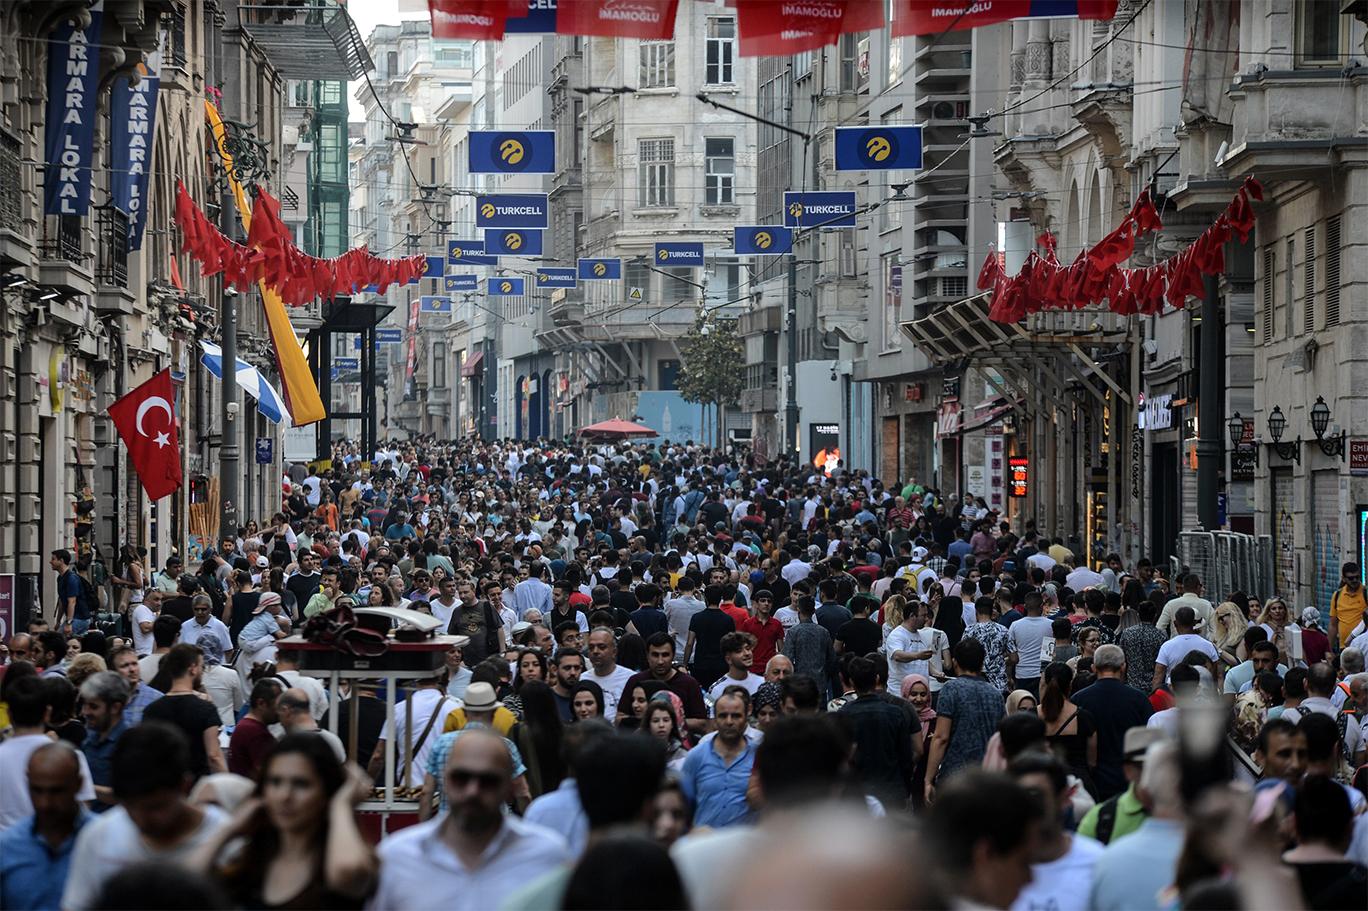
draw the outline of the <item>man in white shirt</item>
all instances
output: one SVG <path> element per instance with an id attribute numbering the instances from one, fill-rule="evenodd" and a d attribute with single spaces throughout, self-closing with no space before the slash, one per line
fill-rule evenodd
<path id="1" fill-rule="evenodd" d="M 588 634 L 585 649 L 592 669 L 581 676 L 581 680 L 588 680 L 600 685 L 604 699 L 604 717 L 614 720 L 617 716 L 617 708 L 622 696 L 625 685 L 635 672 L 630 669 L 616 664 L 617 644 L 613 630 L 599 626 Z"/>
<path id="2" fill-rule="evenodd" d="M 439 689 L 438 679 L 421 681 L 405 702 L 396 706 L 394 720 L 397 736 L 387 720 L 367 767 L 367 774 L 376 781 L 383 772 L 385 764 L 385 744 L 392 739 L 395 744 L 395 782 L 397 786 L 422 787 L 429 754 L 443 732 L 444 721 L 449 714 L 461 706 L 459 701 L 449 698 Z M 411 752 L 413 757 L 409 767 L 408 780 L 404 781 L 403 770 L 404 760 Z M 411 705 L 412 730 L 408 728 L 409 709 Z"/>
<path id="3" fill-rule="evenodd" d="M 885 649 L 888 661 L 888 672 L 887 689 L 890 694 L 901 696 L 903 680 L 910 674 L 928 675 L 930 659 L 933 653 L 927 646 L 920 633 L 927 621 L 928 609 L 924 603 L 913 602 L 908 605 L 907 615 L 902 623 L 889 632 L 885 642 Z"/>
<path id="4" fill-rule="evenodd" d="M 457 586 L 455 578 L 450 576 L 444 576 L 440 584 L 438 597 L 429 601 L 429 607 L 433 617 L 441 623 L 440 630 L 445 632 L 449 627 L 451 618 L 458 608 Z"/>
<path id="5" fill-rule="evenodd" d="M 752 696 L 765 681 L 765 677 L 752 673 L 749 669 L 752 662 L 755 637 L 749 633 L 733 632 L 722 635 L 720 642 L 720 647 L 727 665 L 727 673 L 710 686 L 709 693 L 714 702 L 721 697 L 726 689 L 731 686 L 742 686 Z"/>
<path id="6" fill-rule="evenodd" d="M 152 630 L 164 594 L 156 589 L 142 595 L 142 600 L 133 605 L 131 626 L 134 649 L 138 657 L 142 658 L 151 654 L 155 646 Z"/>
<path id="7" fill-rule="evenodd" d="M 394 911 L 440 907 L 460 911 L 482 911 L 499 907 L 534 876 L 574 860 L 564 839 L 559 834 L 502 812 L 513 796 L 513 760 L 502 738 L 482 730 L 472 730 L 455 740 L 446 761 L 443 780 L 449 811 L 385 838 L 378 847 L 381 869 L 379 884 L 367 907 L 375 911 Z"/>
<path id="8" fill-rule="evenodd" d="M 1154 673 L 1153 687 L 1157 689 L 1168 680 L 1168 670 L 1180 662 L 1192 651 L 1198 651 L 1213 663 L 1219 660 L 1219 654 L 1214 645 L 1203 636 L 1194 633 L 1195 613 L 1190 606 L 1182 606 L 1173 615 L 1173 626 L 1176 634 L 1161 646 L 1157 655 Z"/>
<path id="9" fill-rule="evenodd" d="M 1043 616 L 1043 602 L 1039 592 L 1028 592 L 1024 599 L 1025 616 L 1018 620 L 1009 627 L 1009 649 L 1008 662 L 1009 672 L 1019 688 L 1025 689 L 1038 697 L 1041 672 L 1041 655 L 1042 643 L 1048 637 L 1053 639 L 1052 620 Z"/>
<path id="10" fill-rule="evenodd" d="M 308 474 L 302 483 L 306 493 L 306 501 L 309 507 L 316 508 L 320 505 L 321 497 L 321 487 L 322 483 L 321 479 L 317 476 L 315 467 L 310 466 L 308 470 Z"/>
<path id="11" fill-rule="evenodd" d="M 1179 577 L 1178 581 L 1183 594 L 1168 601 L 1163 608 L 1156 624 L 1158 628 L 1167 635 L 1171 634 L 1171 629 L 1175 612 L 1185 606 L 1192 608 L 1196 619 L 1195 630 L 1203 630 L 1213 614 L 1213 608 L 1210 601 L 1202 597 L 1204 587 L 1198 575 L 1193 572 Z"/>
<path id="12" fill-rule="evenodd" d="M 1074 592 L 1080 592 L 1086 589 L 1104 584 L 1103 577 L 1088 566 L 1086 561 L 1071 570 L 1067 576 L 1064 584 Z M 1079 558 L 1075 557 L 1072 562 L 1077 563 Z"/>
<path id="13" fill-rule="evenodd" d="M 792 586 L 807 578 L 812 569 L 811 564 L 800 557 L 794 557 L 781 568 L 781 577 Z M 814 555 L 810 547 L 809 558 L 820 556 L 820 549 Z"/>
<path id="14" fill-rule="evenodd" d="M 212 601 L 208 595 L 202 593 L 194 596 L 192 603 L 193 616 L 181 624 L 180 642 L 184 644 L 200 645 L 202 649 L 209 650 L 211 643 L 216 644 L 219 655 L 226 654 L 233 648 L 229 631 L 226 625 L 212 614 Z"/>
<path id="15" fill-rule="evenodd" d="M 31 677 L 14 681 L 9 688 L 8 708 L 12 725 L 12 734 L 0 744 L 0 829 L 6 828 L 34 812 L 28 785 L 28 765 L 33 753 L 44 746 L 53 743 L 45 731 L 44 723 L 47 711 L 47 701 L 40 678 Z M 93 781 L 85 756 L 76 750 L 76 757 L 80 768 L 81 784 L 76 796 L 79 801 L 86 803 L 95 799 Z"/>

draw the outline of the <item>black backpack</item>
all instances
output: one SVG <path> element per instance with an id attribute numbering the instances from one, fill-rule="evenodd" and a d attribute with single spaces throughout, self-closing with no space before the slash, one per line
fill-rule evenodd
<path id="1" fill-rule="evenodd" d="M 78 607 L 77 613 L 82 613 L 87 618 L 93 620 L 99 612 L 99 600 L 98 593 L 89 579 L 74 570 L 69 570 L 76 575 L 79 584 Z"/>

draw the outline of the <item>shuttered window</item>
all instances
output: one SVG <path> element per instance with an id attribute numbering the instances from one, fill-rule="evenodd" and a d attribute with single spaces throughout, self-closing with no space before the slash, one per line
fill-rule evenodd
<path id="1" fill-rule="evenodd" d="M 1274 300 L 1274 288 L 1276 253 L 1271 245 L 1264 250 L 1263 263 L 1262 309 L 1262 339 L 1264 343 L 1271 343 L 1273 338 Z"/>
<path id="2" fill-rule="evenodd" d="M 1303 274 L 1304 282 L 1303 316 L 1304 332 L 1309 333 L 1314 332 L 1316 328 L 1315 288 L 1316 270 L 1316 259 L 1315 226 L 1305 228 L 1304 237 L 1304 270 Z"/>
<path id="3" fill-rule="evenodd" d="M 1340 325 L 1340 287 L 1341 275 L 1340 264 L 1341 230 L 1341 215 L 1336 215 L 1326 219 L 1325 308 L 1325 324 L 1327 328 Z"/>

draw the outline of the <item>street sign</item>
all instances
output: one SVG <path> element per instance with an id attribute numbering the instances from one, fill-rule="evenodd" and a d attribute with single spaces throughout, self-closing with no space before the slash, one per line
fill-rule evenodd
<path id="1" fill-rule="evenodd" d="M 749 226 L 734 228 L 733 249 L 737 255 L 778 255 L 790 253 L 792 249 L 793 233 L 791 228 L 780 226 Z"/>
<path id="2" fill-rule="evenodd" d="M 545 229 L 549 226 L 548 209 L 548 198 L 546 194 L 501 194 L 497 195 L 481 195 L 476 198 L 476 228 L 530 228 Z"/>
<path id="3" fill-rule="evenodd" d="M 452 301 L 450 297 L 425 295 L 420 298 L 420 312 L 435 313 L 452 313 Z"/>
<path id="4" fill-rule="evenodd" d="M 555 169 L 555 132 L 550 130 L 530 131 L 473 131 L 469 133 L 469 173 L 552 173 Z"/>
<path id="5" fill-rule="evenodd" d="M 704 245 L 700 243 L 687 243 L 659 242 L 654 244 L 654 258 L 657 266 L 703 266 L 705 261 Z"/>
<path id="6" fill-rule="evenodd" d="M 497 228 L 485 230 L 485 249 L 488 254 L 530 257 L 540 257 L 543 252 L 543 232 L 539 230 L 519 229 L 504 229 Z"/>
<path id="7" fill-rule="evenodd" d="M 581 258 L 577 260 L 578 278 L 583 281 L 621 280 L 622 275 L 622 260 L 618 258 Z"/>
<path id="8" fill-rule="evenodd" d="M 852 191 L 804 192 L 789 192 L 784 193 L 784 217 L 786 226 L 795 227 L 834 229 L 856 227 L 856 194 Z"/>
<path id="9" fill-rule="evenodd" d="M 643 299 L 643 289 L 639 287 L 633 287 L 629 289 L 628 298 L 637 302 Z"/>
<path id="10" fill-rule="evenodd" d="M 1348 456 L 1350 474 L 1354 476 L 1368 476 L 1368 438 L 1352 438 L 1348 441 L 1349 451 L 1349 458 Z"/>
<path id="11" fill-rule="evenodd" d="M 577 286 L 576 269 L 565 267 L 543 267 L 538 270 L 535 286 L 539 288 L 573 288 Z"/>
<path id="12" fill-rule="evenodd" d="M 922 134 L 920 126 L 871 126 L 867 127 L 837 127 L 835 139 L 835 170 L 840 171 L 918 169 L 922 167 Z"/>
<path id="13" fill-rule="evenodd" d="M 509 278 L 487 278 L 487 293 L 491 296 L 522 296 L 525 292 L 525 278 Z"/>
<path id="14" fill-rule="evenodd" d="M 447 259 L 448 265 L 459 266 L 489 266 L 498 265 L 497 257 L 484 254 L 484 240 L 454 240 L 448 242 Z"/>
<path id="15" fill-rule="evenodd" d="M 443 290 L 447 292 L 474 291 L 478 289 L 478 277 L 473 274 L 460 274 L 458 275 L 448 275 L 444 277 Z"/>
<path id="16" fill-rule="evenodd" d="M 257 464 L 267 465 L 274 463 L 274 439 L 269 437 L 257 437 L 255 443 L 255 459 Z"/>

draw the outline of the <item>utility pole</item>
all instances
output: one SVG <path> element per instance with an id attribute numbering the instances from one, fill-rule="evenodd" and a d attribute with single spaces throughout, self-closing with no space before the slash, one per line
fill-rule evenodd
<path id="1" fill-rule="evenodd" d="M 1218 479 L 1224 446 L 1222 442 L 1222 371 L 1221 346 L 1222 323 L 1218 298 L 1219 276 L 1208 275 L 1204 277 L 1204 296 L 1201 308 L 1202 320 L 1200 342 L 1199 405 L 1197 491 L 1198 515 L 1201 526 L 1209 532 L 1218 530 Z"/>
<path id="2" fill-rule="evenodd" d="M 787 340 L 787 380 L 786 385 L 784 453 L 792 452 L 796 457 L 800 449 L 798 433 L 799 410 L 796 398 L 796 371 L 798 360 L 797 325 L 797 250 L 790 250 L 787 267 L 787 291 L 785 325 Z M 794 131 L 793 116 L 796 86 L 791 62 L 788 69 L 788 82 L 785 107 L 785 123 L 789 131 Z M 807 157 L 807 146 L 810 140 L 807 135 L 803 135 L 803 151 L 802 162 L 805 169 Z M 792 167 L 794 157 L 790 153 L 790 187 L 797 185 Z"/>
<path id="3" fill-rule="evenodd" d="M 222 337 L 222 391 L 220 447 L 220 539 L 227 537 L 236 538 L 238 522 L 239 472 L 240 453 L 238 424 L 239 396 L 236 378 L 237 348 L 236 328 L 237 320 L 237 293 L 225 287 L 222 299 L 220 322 Z"/>

